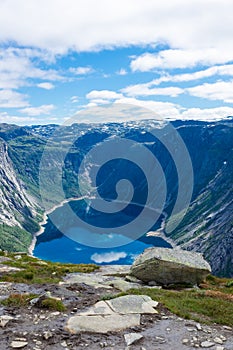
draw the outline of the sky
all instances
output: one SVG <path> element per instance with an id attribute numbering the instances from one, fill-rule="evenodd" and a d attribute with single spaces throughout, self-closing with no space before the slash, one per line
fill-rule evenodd
<path id="1" fill-rule="evenodd" d="M 213 120 L 226 118 L 233 115 L 233 27 L 232 22 L 233 2 L 228 0 L 172 0 L 171 2 L 158 0 L 29 0 L 0 0 L 0 122 L 14 123 L 21 125 L 57 123 L 61 124 L 75 115 L 80 122 L 84 121 L 82 112 L 94 107 L 121 103 L 145 107 L 157 113 L 163 118 Z M 98 114 L 93 122 L 105 121 Z"/>

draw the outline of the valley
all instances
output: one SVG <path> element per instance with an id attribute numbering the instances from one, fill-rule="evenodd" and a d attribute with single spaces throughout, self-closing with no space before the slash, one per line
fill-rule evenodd
<path id="1" fill-rule="evenodd" d="M 15 125 L 0 124 L 0 155 L 1 159 L 0 172 L 1 176 L 0 191 L 1 200 L 0 215 L 0 249 L 11 251 L 27 251 L 35 234 L 40 230 L 39 224 L 43 218 L 44 212 L 61 203 L 64 199 L 56 185 L 62 168 L 62 185 L 66 199 L 73 198 L 78 198 L 82 196 L 78 180 L 79 168 L 86 154 L 97 145 L 117 136 L 137 143 L 146 147 L 158 160 L 165 174 L 167 191 L 163 210 L 169 216 L 176 200 L 178 191 L 176 166 L 167 149 L 151 135 L 150 130 L 158 127 L 157 121 L 145 120 L 147 121 L 134 122 L 99 124 L 75 124 L 68 126 L 49 125 L 20 127 Z M 233 224 L 232 220 L 233 202 L 233 156 L 233 122 L 231 117 L 227 120 L 218 122 L 182 121 L 174 121 L 172 124 L 184 141 L 191 158 L 194 176 L 194 184 L 192 198 L 186 214 L 180 224 L 171 232 L 164 233 L 177 245 L 185 249 L 201 252 L 211 265 L 214 274 L 229 277 L 233 276 Z M 134 189 L 134 195 L 133 200 L 138 206 L 131 204 L 124 209 L 124 222 L 128 222 L 139 214 L 146 201 L 148 187 L 143 173 L 133 165 L 121 159 L 117 159 L 114 163 L 110 162 L 104 167 L 97 181 L 97 186 L 101 196 L 112 202 L 116 197 L 115 185 L 122 177 L 132 182 Z M 40 184 L 41 168 L 41 160 L 46 148 L 51 156 L 48 167 L 44 194 Z M 83 205 L 79 210 L 79 216 L 86 219 L 90 225 L 93 221 L 98 222 L 98 214 L 92 207 L 86 216 L 87 207 Z M 91 196 L 93 187 L 87 174 L 83 171 L 82 178 L 86 186 L 86 193 Z M 153 191 L 152 198 L 156 196 L 162 184 L 159 178 Z M 62 235 L 59 231 L 54 231 L 52 236 L 45 238 L 49 241 Z M 71 227 L 76 223 L 66 222 L 66 214 L 63 213 L 63 224 Z M 151 224 L 149 230 L 158 230 L 158 223 Z M 129 148 L 128 154 L 133 154 L 133 149 Z M 69 150 L 65 156 L 63 165 L 64 151 Z M 39 239 L 44 239 L 42 234 Z M 74 201 L 71 205 L 76 206 Z"/>

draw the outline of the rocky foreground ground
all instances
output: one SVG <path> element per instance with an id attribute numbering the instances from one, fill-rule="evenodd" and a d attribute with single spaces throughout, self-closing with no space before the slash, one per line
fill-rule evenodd
<path id="1" fill-rule="evenodd" d="M 125 295 L 112 299 L 119 293 L 132 288 L 136 289 L 141 287 L 141 283 L 128 275 L 130 267 L 124 266 L 104 266 L 97 270 L 88 274 L 80 273 L 67 274 L 58 284 L 32 284 L 5 282 L 0 282 L 0 299 L 4 300 L 10 295 L 30 293 L 40 296 L 33 299 L 26 305 L 18 307 L 0 305 L 0 350 L 16 349 L 35 350 L 72 350 L 85 348 L 89 349 L 140 350 L 186 350 L 196 348 L 209 348 L 215 350 L 233 350 L 233 331 L 231 327 L 214 324 L 210 326 L 181 318 L 168 311 L 162 304 L 152 300 L 147 296 Z M 38 307 L 45 295 L 49 295 L 63 301 L 66 311 L 56 311 Z M 14 268 L 4 265 L 0 265 L 0 274 Z M 146 286 L 150 289 L 159 288 L 158 286 Z"/>

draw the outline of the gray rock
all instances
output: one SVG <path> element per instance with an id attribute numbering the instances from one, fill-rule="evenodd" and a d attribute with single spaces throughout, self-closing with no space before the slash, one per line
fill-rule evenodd
<path id="1" fill-rule="evenodd" d="M 128 295 L 120 297 L 114 299 L 108 300 L 106 302 L 113 311 L 120 314 L 152 314 L 159 313 L 155 310 L 156 306 L 157 308 L 158 302 L 152 300 L 149 296 L 141 295 Z"/>
<path id="2" fill-rule="evenodd" d="M 43 335 L 44 339 L 47 340 L 53 337 L 53 336 L 52 332 L 48 331 L 45 331 Z"/>
<path id="3" fill-rule="evenodd" d="M 28 345 L 28 342 L 24 341 L 12 341 L 10 345 L 11 347 L 15 349 L 19 349 L 23 348 Z"/>
<path id="4" fill-rule="evenodd" d="M 20 255 L 16 255 L 13 257 L 17 260 L 23 259 L 22 258 L 22 256 Z"/>
<path id="5" fill-rule="evenodd" d="M 210 265 L 206 262 L 201 254 L 187 251 L 176 248 L 172 249 L 162 248 L 148 248 L 137 258 L 131 268 L 131 274 L 136 277 L 145 282 L 155 281 L 156 283 L 164 285 L 175 284 L 189 284 L 193 285 L 200 284 L 203 280 L 211 271 Z"/>
<path id="6" fill-rule="evenodd" d="M 142 295 L 127 295 L 129 296 L 124 296 L 110 300 L 97 302 L 95 305 L 84 311 L 77 314 L 77 315 L 70 318 L 65 329 L 71 333 L 87 332 L 104 333 L 111 331 L 116 331 L 140 325 L 140 318 L 141 314 L 153 314 L 158 312 L 154 309 L 158 306 L 158 302 L 152 300 L 150 297 Z"/>
<path id="7" fill-rule="evenodd" d="M 143 336 L 141 334 L 137 333 L 128 333 L 124 335 L 125 341 L 127 346 L 129 346 L 136 343 L 137 342 L 143 338 Z"/>
<path id="8" fill-rule="evenodd" d="M 219 337 L 216 337 L 212 340 L 216 343 L 222 345 L 223 344 L 223 340 Z"/>
<path id="9" fill-rule="evenodd" d="M 157 286 L 157 283 L 154 281 L 149 281 L 148 284 L 148 286 L 153 286 L 151 287 Z"/>
<path id="10" fill-rule="evenodd" d="M 79 312 L 79 315 L 84 316 L 102 315 L 110 315 L 114 314 L 114 312 L 105 301 L 100 301 L 96 303 L 96 304 L 85 311 L 83 312 Z"/>
<path id="11" fill-rule="evenodd" d="M 216 344 L 214 342 L 206 341 L 205 341 L 201 343 L 201 347 L 204 348 L 209 348 L 214 346 Z"/>
<path id="12" fill-rule="evenodd" d="M 221 338 L 222 341 L 223 339 L 224 343 L 227 339 L 225 336 L 221 335 L 218 337 Z"/>
<path id="13" fill-rule="evenodd" d="M 14 318 L 8 315 L 3 315 L 1 316 L 0 317 L 0 327 L 5 327 L 8 323 L 10 321 L 14 319 Z"/>
<path id="14" fill-rule="evenodd" d="M 140 314 L 121 315 L 117 314 L 107 315 L 79 316 L 75 316 L 70 318 L 65 329 L 69 332 L 73 334 L 83 332 L 106 333 L 112 331 L 117 331 L 125 329 L 130 327 L 139 326 L 140 324 Z"/>
<path id="15" fill-rule="evenodd" d="M 65 341 L 63 341 L 60 345 L 65 348 L 67 347 L 67 342 Z"/>
<path id="16" fill-rule="evenodd" d="M 137 283 L 142 285 L 143 284 L 142 281 L 131 275 L 127 275 L 125 278 L 126 281 L 128 282 Z"/>
<path id="17" fill-rule="evenodd" d="M 51 298 L 51 292 L 46 292 L 42 294 L 36 298 L 30 300 L 30 304 L 33 305 L 40 306 L 41 302 L 45 299 L 47 298 Z"/>
<path id="18" fill-rule="evenodd" d="M 96 288 L 102 288 L 111 289 L 112 287 L 106 284 L 104 284 L 106 280 L 107 282 L 109 278 L 110 277 L 103 276 L 99 274 L 93 274 L 73 273 L 74 274 L 69 274 L 65 279 L 65 283 L 68 284 L 82 283 L 93 287 Z"/>
<path id="19" fill-rule="evenodd" d="M 137 283 L 128 282 L 120 278 L 115 278 L 117 279 L 112 280 L 112 282 L 110 282 L 110 285 L 117 289 L 118 289 L 123 292 L 125 292 L 131 289 L 137 289 L 142 287 L 142 285 Z"/>
<path id="20" fill-rule="evenodd" d="M 203 330 L 202 329 L 202 327 L 199 323 L 197 324 L 196 325 L 196 329 L 199 331 Z"/>

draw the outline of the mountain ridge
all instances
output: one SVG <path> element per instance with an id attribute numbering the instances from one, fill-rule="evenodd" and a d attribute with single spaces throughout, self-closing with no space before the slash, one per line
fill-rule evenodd
<path id="1" fill-rule="evenodd" d="M 170 213 L 176 197 L 177 189 L 174 164 L 163 147 L 152 139 L 148 130 L 154 126 L 158 125 L 156 121 L 98 124 L 74 124 L 70 126 L 60 127 L 56 125 L 30 126 L 23 127 L 5 124 L 0 124 L 0 146 L 2 150 L 0 156 L 5 169 L 9 169 L 19 187 L 8 187 L 9 214 L 16 218 L 12 221 L 14 225 L 24 232 L 30 242 L 30 234 L 34 234 L 39 228 L 38 224 L 44 211 L 40 209 L 41 203 L 39 188 L 39 170 L 41 157 L 48 142 L 55 153 L 62 143 L 69 143 L 72 135 L 76 136 L 76 140 L 65 160 L 64 173 L 64 186 L 67 198 L 80 196 L 77 178 L 78 167 L 86 153 L 95 145 L 115 135 L 133 140 L 146 145 L 158 158 L 165 170 L 170 196 L 166 201 L 166 212 Z M 220 122 L 185 121 L 177 121 L 171 122 L 183 139 L 190 154 L 194 170 L 194 189 L 191 204 L 185 217 L 177 229 L 168 236 L 183 248 L 202 252 L 211 265 L 214 273 L 220 275 L 233 276 L 233 256 L 231 249 L 233 243 L 232 222 L 232 175 L 233 123 L 231 118 Z M 20 193 L 29 211 L 25 214 L 22 205 L 17 215 L 17 203 L 11 207 L 13 191 L 20 199 Z M 6 215 L 0 216 L 1 228 L 5 225 L 10 226 Z M 140 178 L 137 187 L 142 192 L 145 187 L 144 180 Z M 106 185 L 107 194 L 111 194 L 112 182 Z M 120 163 L 115 168 L 115 173 L 122 171 Z M 0 247 L 5 250 L 4 241 L 1 237 Z M 5 175 L 2 168 L 1 179 L 1 187 Z M 55 167 L 60 166 L 59 162 L 53 161 Z M 56 139 L 50 138 L 56 131 Z M 6 183 L 11 184 L 9 176 Z M 58 199 L 54 193 L 55 203 Z M 5 235 L 0 231 L 0 237 Z M 115 179 L 115 175 L 109 178 Z"/>

